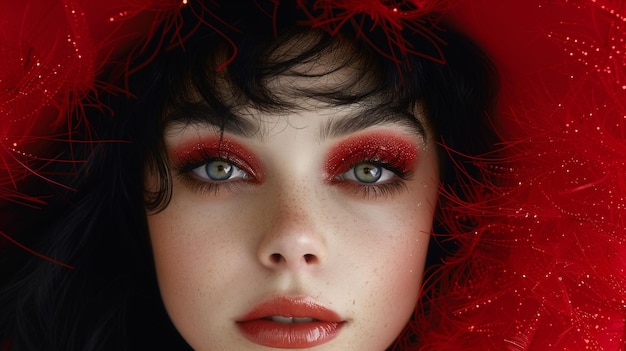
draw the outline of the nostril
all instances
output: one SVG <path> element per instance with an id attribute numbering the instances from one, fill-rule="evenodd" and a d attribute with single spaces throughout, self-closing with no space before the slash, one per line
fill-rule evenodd
<path id="1" fill-rule="evenodd" d="M 278 253 L 275 253 L 270 256 L 270 260 L 274 263 L 280 263 L 282 259 L 282 255 Z"/>
<path id="2" fill-rule="evenodd" d="M 310 264 L 314 264 L 318 262 L 318 257 L 314 254 L 304 254 L 298 259 L 291 260 L 279 253 L 274 253 L 269 256 L 269 262 L 274 265 L 283 264 L 290 263 L 288 264 L 294 265 L 292 264 L 298 265 L 298 263 Z"/>

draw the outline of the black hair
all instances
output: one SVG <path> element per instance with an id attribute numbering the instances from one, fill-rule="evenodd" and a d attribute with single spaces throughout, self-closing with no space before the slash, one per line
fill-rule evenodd
<path id="1" fill-rule="evenodd" d="M 283 74 L 309 74 L 293 69 L 303 62 L 311 62 L 335 50 L 347 54 L 336 67 L 357 67 L 356 75 L 337 89 L 318 91 L 300 90 L 289 93 L 334 104 L 350 104 L 375 96 L 401 113 L 415 113 L 412 109 L 417 101 L 423 105 L 427 124 L 435 133 L 435 138 L 459 153 L 452 155 L 440 149 L 442 183 L 452 186 L 461 182 L 458 176 L 481 177 L 468 163 L 465 173 L 452 172 L 456 164 L 467 163 L 460 155 L 481 155 L 491 150 L 494 142 L 488 120 L 497 86 L 493 67 L 483 53 L 470 41 L 456 33 L 433 26 L 429 29 L 439 38 L 445 64 L 420 55 L 400 55 L 403 61 L 399 65 L 371 46 L 388 47 L 385 34 L 375 30 L 364 34 L 348 24 L 334 37 L 321 29 L 313 30 L 297 25 L 305 18 L 291 5 L 281 5 L 278 13 L 258 5 L 262 1 L 224 2 L 201 17 L 210 26 L 198 25 L 197 17 L 206 7 L 189 6 L 182 10 L 185 26 L 176 34 L 194 33 L 177 45 L 178 35 L 154 42 L 176 44 L 159 46 L 159 53 L 149 65 L 130 77 L 128 88 L 135 97 L 101 95 L 115 114 L 100 110 L 88 111 L 99 142 L 74 144 L 69 160 L 86 154 L 86 162 L 78 167 L 70 162 L 50 165 L 53 174 L 76 174 L 56 179 L 76 190 L 68 191 L 55 189 L 56 195 L 22 236 L 32 248 L 76 268 L 71 270 L 11 248 L 0 254 L 0 264 L 13 266 L 0 279 L 0 346 L 12 350 L 78 350 L 189 349 L 170 322 L 160 299 L 147 233 L 146 212 L 157 211 L 167 206 L 171 190 L 169 173 L 163 150 L 163 131 L 168 111 L 189 112 L 200 105 L 214 109 L 215 125 L 237 129 L 236 107 L 243 102 L 268 111 L 283 111 L 293 107 L 287 99 L 282 99 L 265 84 L 273 77 Z M 416 50 L 431 56 L 439 54 L 432 42 L 407 30 L 406 36 Z M 276 50 L 291 42 L 299 44 L 296 56 L 276 59 Z M 158 175 L 158 189 L 143 189 L 146 171 Z M 224 79 L 235 95 L 223 94 L 220 79 Z M 429 259 L 437 260 L 437 253 Z"/>
<path id="2" fill-rule="evenodd" d="M 416 103 L 424 109 L 425 120 L 416 120 L 432 129 L 437 140 L 458 153 L 450 155 L 444 148 L 438 148 L 443 184 L 455 184 L 459 175 L 452 172 L 456 164 L 465 163 L 461 155 L 482 155 L 492 150 L 495 139 L 488 119 L 493 107 L 498 85 L 495 70 L 484 53 L 468 39 L 452 31 L 441 29 L 434 25 L 429 29 L 441 41 L 437 46 L 420 33 L 407 33 L 406 37 L 419 55 L 406 55 L 400 65 L 388 55 L 402 56 L 396 52 L 386 54 L 373 47 L 389 46 L 387 36 L 379 31 L 371 31 L 365 39 L 362 31 L 349 26 L 332 36 L 326 32 L 297 26 L 298 22 L 306 20 L 302 12 L 281 4 L 280 11 L 269 17 L 266 13 L 274 11 L 259 8 L 255 11 L 240 11 L 238 2 L 220 5 L 219 17 L 228 19 L 229 27 L 214 23 L 220 30 L 196 34 L 190 40 L 163 55 L 162 59 L 154 64 L 151 76 L 160 78 L 160 83 L 154 82 L 142 96 L 150 110 L 137 113 L 153 116 L 158 136 L 163 134 L 166 110 L 188 118 L 197 109 L 210 108 L 212 112 L 204 115 L 214 126 L 242 128 L 234 110 L 243 105 L 266 111 L 279 113 L 296 107 L 290 98 L 313 98 L 336 106 L 358 103 L 373 97 L 377 98 L 376 103 L 414 118 Z M 311 73 L 296 66 L 319 60 L 332 55 L 333 72 L 351 66 L 354 73 L 351 79 L 324 90 L 298 87 L 279 96 L 268 83 L 278 76 L 309 78 L 332 73 L 328 71 Z M 146 152 L 152 172 L 161 178 L 161 187 L 149 195 L 148 209 L 155 210 L 167 205 L 170 187 L 162 142 L 155 139 Z M 481 177 L 469 163 L 464 171 L 471 177 Z M 432 58 L 438 56 L 440 48 L 445 59 L 443 64 Z"/>

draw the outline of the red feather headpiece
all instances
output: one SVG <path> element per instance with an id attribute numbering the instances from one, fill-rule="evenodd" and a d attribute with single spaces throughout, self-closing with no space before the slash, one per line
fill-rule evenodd
<path id="1" fill-rule="evenodd" d="M 380 28 L 388 38 L 389 48 L 379 48 L 369 41 L 373 48 L 398 64 L 407 54 L 423 56 L 442 63 L 446 60 L 438 48 L 442 43 L 432 32 L 432 24 L 438 22 L 436 17 L 440 13 L 445 12 L 447 5 L 447 1 L 435 0 L 426 1 L 420 0 L 407 1 L 379 0 L 371 1 L 349 0 L 321 0 L 313 1 L 312 11 L 308 9 L 307 0 L 297 0 L 299 5 L 311 20 L 309 25 L 315 28 L 322 28 L 330 34 L 336 34 L 340 28 L 348 23 L 359 30 L 361 36 L 367 38 L 367 32 L 374 28 Z M 407 29 L 413 34 L 420 35 L 430 42 L 437 51 L 437 56 L 427 55 L 412 48 L 410 43 L 404 36 Z M 399 53 L 400 57 L 395 53 Z"/>

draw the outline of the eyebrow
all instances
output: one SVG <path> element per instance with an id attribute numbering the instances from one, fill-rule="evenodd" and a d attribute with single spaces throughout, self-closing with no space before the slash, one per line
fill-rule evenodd
<path id="1" fill-rule="evenodd" d="M 359 132 L 370 127 L 385 125 L 398 125 L 419 136 L 426 142 L 427 138 L 427 131 L 422 122 L 423 116 L 418 108 L 415 113 L 400 110 L 388 104 L 378 106 L 366 109 L 360 109 L 354 112 L 331 118 L 323 123 L 320 129 L 319 140 L 321 141 L 331 138 L 336 138 Z M 203 125 L 239 136 L 250 138 L 264 138 L 263 129 L 260 124 L 246 117 L 237 114 L 230 111 L 219 113 L 211 108 L 206 104 L 191 104 L 179 105 L 167 113 L 165 128 L 177 123 L 188 125 Z M 226 118 L 220 115 L 227 114 Z"/>
<path id="2" fill-rule="evenodd" d="M 244 117 L 227 110 L 225 111 L 216 111 L 205 103 L 189 103 L 185 104 L 179 104 L 166 113 L 165 118 L 165 131 L 173 124 L 193 125 L 203 125 L 244 137 L 253 137 L 259 133 L 260 129 L 260 125 Z"/>
<path id="3" fill-rule="evenodd" d="M 320 130 L 320 140 L 339 137 L 355 133 L 366 129 L 370 127 L 382 125 L 399 125 L 405 128 L 410 132 L 419 136 L 426 142 L 427 138 L 427 134 L 426 129 L 420 119 L 423 117 L 417 108 L 416 115 L 407 111 L 399 110 L 389 105 L 381 105 L 375 107 L 342 116 L 343 117 L 332 118 L 325 123 Z"/>

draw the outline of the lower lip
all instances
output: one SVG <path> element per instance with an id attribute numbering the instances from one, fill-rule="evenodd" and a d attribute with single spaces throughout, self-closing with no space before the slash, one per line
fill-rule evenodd
<path id="1" fill-rule="evenodd" d="M 264 319 L 258 319 L 237 323 L 240 329 L 247 339 L 254 343 L 265 346 L 277 348 L 291 348 L 295 349 L 312 347 L 323 344 L 335 338 L 343 326 L 343 322 L 329 322 L 319 321 L 302 323 L 288 324 L 279 323 Z"/>

